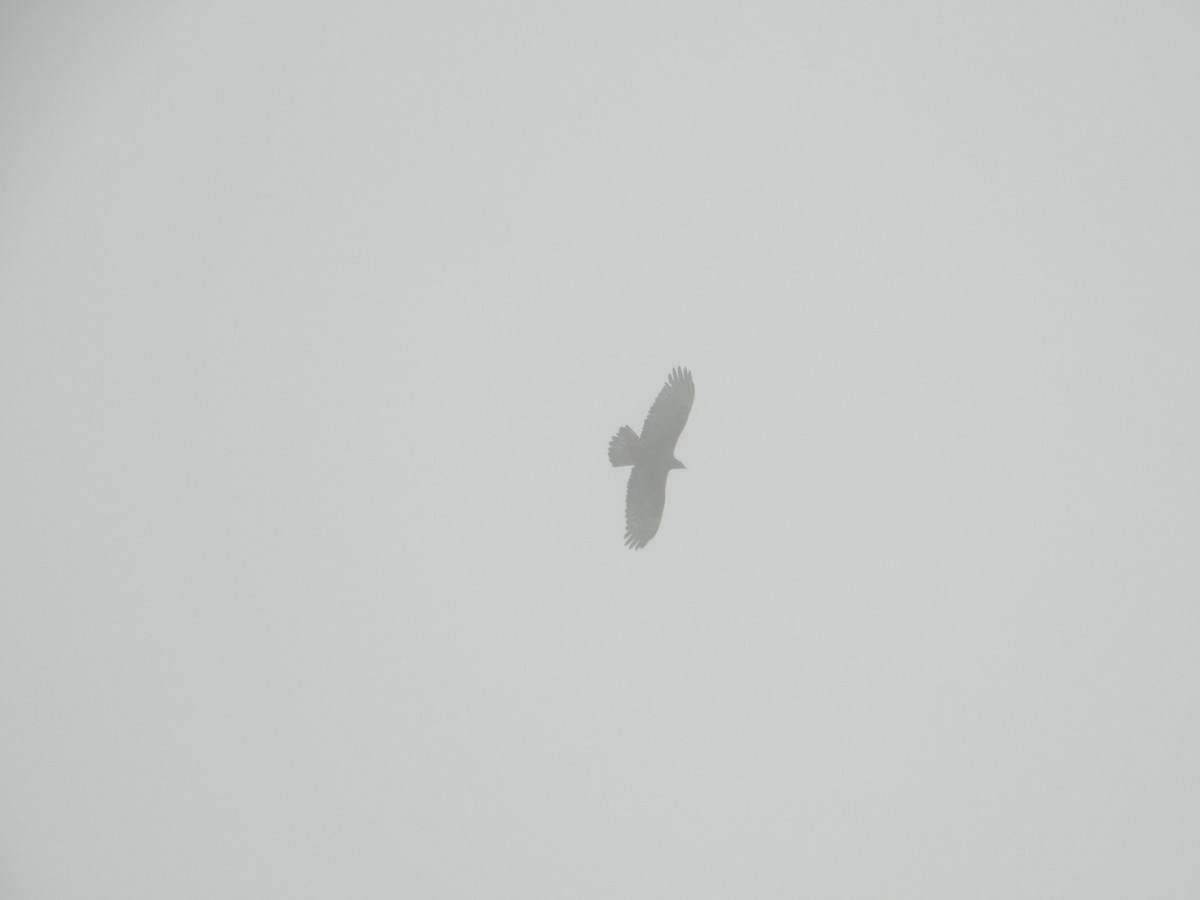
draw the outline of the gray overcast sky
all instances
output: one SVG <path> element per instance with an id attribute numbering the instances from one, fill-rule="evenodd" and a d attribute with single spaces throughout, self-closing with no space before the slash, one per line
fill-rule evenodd
<path id="1" fill-rule="evenodd" d="M 1200 897 L 1200 478 L 1200 11 L 1186 2 L 826 4 L 490 3 L 267 4 L 8 3 L 0 17 L 0 890 L 5 898 L 143 897 L 1156 897 Z M 690 366 L 698 389 L 659 535 L 640 553 L 622 547 L 625 471 L 608 467 L 606 442 L 622 423 L 637 427 L 672 365 Z"/>

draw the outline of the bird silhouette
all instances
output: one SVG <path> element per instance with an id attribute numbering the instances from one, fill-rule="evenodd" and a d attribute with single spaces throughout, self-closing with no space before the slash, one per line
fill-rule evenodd
<path id="1" fill-rule="evenodd" d="M 622 426 L 610 441 L 608 453 L 612 467 L 632 466 L 626 493 L 626 519 L 625 546 L 634 549 L 642 549 L 657 533 L 664 509 L 666 481 L 669 470 L 686 467 L 674 455 L 676 444 L 688 418 L 693 403 L 695 390 L 691 374 L 686 368 L 676 367 L 671 372 L 648 413 L 640 436 L 628 426 Z"/>

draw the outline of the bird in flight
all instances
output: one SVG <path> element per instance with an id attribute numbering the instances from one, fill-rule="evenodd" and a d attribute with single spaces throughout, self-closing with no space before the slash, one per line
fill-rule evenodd
<path id="1" fill-rule="evenodd" d="M 612 467 L 633 466 L 627 488 L 625 546 L 640 550 L 654 537 L 659 527 L 664 509 L 666 480 L 670 469 L 686 468 L 674 455 L 676 443 L 687 421 L 693 402 L 695 390 L 691 374 L 686 368 L 677 367 L 672 370 L 649 412 L 640 436 L 628 426 L 623 426 L 610 441 L 608 453 Z"/>

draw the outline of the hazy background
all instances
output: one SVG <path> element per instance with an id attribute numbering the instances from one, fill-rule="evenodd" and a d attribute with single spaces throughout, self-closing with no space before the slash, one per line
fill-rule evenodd
<path id="1" fill-rule="evenodd" d="M 0 887 L 4 898 L 163 897 L 1192 897 L 1200 895 L 1200 477 L 1200 11 L 1194 3 L 477 3 L 273 4 L 8 2 L 0 15 Z M 672 365 L 691 367 L 698 391 L 658 537 L 641 553 L 622 547 L 625 472 L 608 467 L 606 442 L 622 423 L 637 427 Z"/>

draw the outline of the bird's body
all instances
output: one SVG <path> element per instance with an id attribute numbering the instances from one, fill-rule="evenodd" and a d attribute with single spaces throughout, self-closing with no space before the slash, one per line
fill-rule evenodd
<path id="1" fill-rule="evenodd" d="M 609 460 L 614 467 L 633 466 L 627 487 L 625 545 L 634 549 L 642 549 L 657 532 L 664 510 L 666 478 L 670 470 L 685 467 L 674 455 L 676 443 L 687 420 L 694 398 L 694 385 L 691 374 L 686 368 L 674 368 L 647 415 L 640 437 L 628 426 L 623 426 L 609 443 Z"/>

